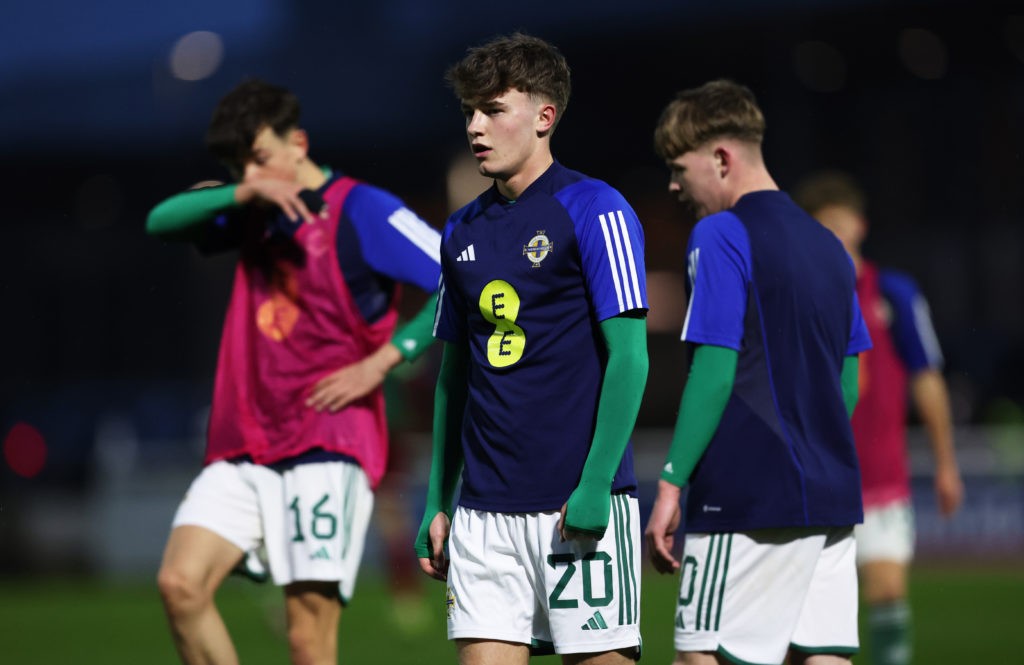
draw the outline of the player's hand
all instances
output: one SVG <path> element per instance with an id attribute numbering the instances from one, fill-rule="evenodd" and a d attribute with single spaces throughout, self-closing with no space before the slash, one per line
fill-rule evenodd
<path id="1" fill-rule="evenodd" d="M 299 195 L 304 188 L 300 184 L 272 178 L 263 178 L 244 181 L 237 186 L 235 196 L 236 200 L 240 205 L 256 201 L 265 201 L 276 206 L 293 222 L 303 221 L 310 222 L 314 220 L 317 215 L 323 215 L 324 210 L 311 211 Z"/>
<path id="2" fill-rule="evenodd" d="M 645 531 L 645 536 L 652 562 L 656 570 L 661 573 L 673 573 L 679 569 L 680 563 L 672 554 L 675 535 L 680 523 L 680 498 L 681 488 L 664 480 L 659 480 L 658 494 L 651 512 Z"/>
<path id="3" fill-rule="evenodd" d="M 588 538 L 600 540 L 604 535 L 608 524 L 611 502 L 610 488 L 605 484 L 590 484 L 584 481 L 573 491 L 565 505 L 563 505 L 558 525 L 558 530 L 562 541 L 580 538 Z"/>
<path id="4" fill-rule="evenodd" d="M 332 413 L 339 411 L 352 402 L 365 396 L 379 387 L 392 367 L 400 362 L 401 356 L 397 349 L 389 343 L 384 345 L 376 352 L 360 361 L 342 368 L 320 379 L 312 388 L 306 402 L 306 406 L 319 412 L 326 410 Z"/>
<path id="5" fill-rule="evenodd" d="M 445 554 L 444 546 L 449 536 L 451 525 L 450 520 L 444 512 L 438 512 L 432 516 L 425 515 L 418 534 L 416 544 L 416 550 L 419 555 L 419 563 L 422 571 L 429 576 L 440 581 L 446 581 L 449 562 Z"/>
<path id="6" fill-rule="evenodd" d="M 957 511 L 963 501 L 964 489 L 958 466 L 954 463 L 937 466 L 935 473 L 935 489 L 938 506 L 941 514 L 945 517 L 950 517 Z"/>

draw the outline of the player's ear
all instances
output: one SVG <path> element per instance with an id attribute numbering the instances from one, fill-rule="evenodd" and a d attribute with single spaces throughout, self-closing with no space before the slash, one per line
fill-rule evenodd
<path id="1" fill-rule="evenodd" d="M 723 178 L 728 174 L 731 169 L 733 160 L 733 156 L 729 150 L 724 146 L 719 145 L 714 149 L 713 154 L 715 168 L 719 178 Z"/>
<path id="2" fill-rule="evenodd" d="M 304 129 L 296 128 L 290 131 L 287 138 L 289 146 L 298 151 L 303 158 L 308 154 L 309 144 L 308 134 Z"/>
<path id="3" fill-rule="evenodd" d="M 545 103 L 539 106 L 537 118 L 537 125 L 536 129 L 538 133 L 542 135 L 550 132 L 554 125 L 556 120 L 558 111 L 553 104 Z"/>

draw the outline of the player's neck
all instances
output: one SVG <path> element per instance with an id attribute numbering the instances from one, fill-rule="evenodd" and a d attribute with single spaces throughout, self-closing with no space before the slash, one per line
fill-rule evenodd
<path id="1" fill-rule="evenodd" d="M 496 183 L 499 193 L 507 199 L 513 201 L 519 198 L 525 190 L 542 175 L 546 172 L 553 162 L 553 157 L 549 150 L 542 150 L 531 156 L 516 173 L 506 178 L 496 178 Z"/>
<path id="2" fill-rule="evenodd" d="M 311 160 L 307 158 L 299 165 L 297 176 L 297 182 L 307 189 L 315 190 L 320 188 L 327 180 L 327 176 L 321 168 Z"/>
<path id="3" fill-rule="evenodd" d="M 734 181 L 732 189 L 733 195 L 730 208 L 743 196 L 750 193 L 760 191 L 776 191 L 780 189 L 777 184 L 767 171 L 763 169 L 755 169 L 744 172 L 735 173 L 736 180 Z"/>

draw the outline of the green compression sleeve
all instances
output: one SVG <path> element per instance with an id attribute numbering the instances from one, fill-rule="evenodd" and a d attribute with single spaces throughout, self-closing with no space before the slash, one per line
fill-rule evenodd
<path id="1" fill-rule="evenodd" d="M 598 537 L 603 536 L 609 519 L 611 485 L 633 430 L 645 387 L 649 365 L 646 340 L 646 319 L 627 316 L 618 316 L 601 322 L 600 327 L 607 347 L 608 359 L 599 397 L 594 435 L 579 483 L 567 502 L 565 524 L 570 529 Z"/>
<path id="2" fill-rule="evenodd" d="M 433 328 L 438 294 L 436 290 L 428 298 L 421 310 L 410 320 L 393 334 L 392 343 L 399 351 L 406 361 L 411 362 L 417 359 L 430 345 L 433 341 Z"/>
<path id="3" fill-rule="evenodd" d="M 859 356 L 855 355 L 851 355 L 844 358 L 841 376 L 841 383 L 844 400 L 849 417 L 852 418 L 857 403 L 859 398 Z"/>
<path id="4" fill-rule="evenodd" d="M 461 430 L 468 392 L 468 348 L 446 343 L 444 350 L 435 393 L 434 420 L 432 436 L 432 459 L 424 514 L 414 547 L 418 558 L 430 557 L 429 527 L 432 520 L 441 511 L 451 516 L 454 494 L 463 464 L 463 453 L 461 441 Z"/>
<path id="5" fill-rule="evenodd" d="M 681 399 L 680 408 L 666 464 L 660 478 L 678 486 L 684 485 L 712 439 L 732 392 L 738 359 L 738 352 L 732 349 L 711 345 L 698 345 L 695 350 L 689 376 Z"/>
<path id="6" fill-rule="evenodd" d="M 150 212 L 147 218 L 146 230 L 149 235 L 177 237 L 187 236 L 222 210 L 239 206 L 235 200 L 235 191 L 238 185 L 223 185 L 186 191 L 172 196 L 157 204 Z"/>

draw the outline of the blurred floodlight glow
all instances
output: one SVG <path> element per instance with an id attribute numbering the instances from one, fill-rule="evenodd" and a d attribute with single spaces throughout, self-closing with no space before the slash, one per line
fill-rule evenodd
<path id="1" fill-rule="evenodd" d="M 947 53 L 945 44 L 935 33 L 924 29 L 915 28 L 902 30 L 899 40 L 899 54 L 904 65 L 911 73 L 920 78 L 928 80 L 935 80 L 943 78 L 946 72 L 947 62 Z"/>
<path id="2" fill-rule="evenodd" d="M 795 73 L 803 85 L 812 90 L 819 92 L 835 92 L 840 90 L 844 87 L 846 80 L 846 63 L 845 59 L 838 49 L 827 43 L 818 41 L 809 41 L 798 44 L 793 50 L 792 56 Z"/>
<path id="3" fill-rule="evenodd" d="M 175 78 L 187 81 L 196 81 L 204 79 L 212 75 L 218 68 L 222 62 L 224 49 L 222 39 L 218 34 L 207 31 L 197 31 L 185 35 L 179 39 L 171 49 L 169 61 L 170 71 Z"/>

